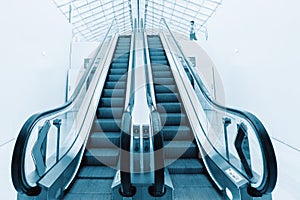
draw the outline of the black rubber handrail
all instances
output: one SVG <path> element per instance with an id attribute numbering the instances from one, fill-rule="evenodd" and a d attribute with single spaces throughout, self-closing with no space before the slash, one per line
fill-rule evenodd
<path id="1" fill-rule="evenodd" d="M 248 121 L 253 128 L 257 137 L 259 140 L 262 150 L 262 154 L 264 157 L 264 175 L 260 186 L 253 188 L 250 183 L 248 189 L 248 193 L 253 196 L 261 196 L 267 193 L 271 193 L 275 187 L 277 179 L 278 172 L 277 171 L 277 163 L 275 154 L 273 146 L 270 137 L 261 121 L 254 115 L 246 111 L 242 111 L 231 108 L 228 108 L 217 103 L 210 97 L 204 84 L 200 78 L 191 66 L 188 60 L 185 56 L 164 18 L 162 20 L 171 36 L 187 66 L 191 74 L 195 80 L 207 102 L 217 110 L 220 110 L 240 117 Z"/>
<path id="2" fill-rule="evenodd" d="M 135 39 L 136 38 L 135 33 L 135 29 L 133 30 L 131 55 L 131 69 L 127 72 L 132 74 L 131 75 L 131 80 L 126 84 L 130 84 L 129 91 L 129 97 L 125 98 L 129 98 L 128 105 L 123 106 L 125 109 L 122 118 L 121 134 L 120 141 L 120 181 L 121 183 L 120 194 L 125 197 L 132 197 L 136 192 L 136 188 L 132 186 L 131 179 L 130 163 L 129 161 L 130 159 L 131 133 L 132 118 L 131 115 L 132 109 L 134 105 L 134 94 L 135 79 L 134 74 L 135 64 L 134 60 L 135 56 L 135 48 L 136 44 Z M 134 26 L 136 27 L 136 20 Z"/>
<path id="3" fill-rule="evenodd" d="M 165 171 L 164 162 L 164 153 L 163 149 L 164 145 L 163 140 L 163 134 L 161 130 L 161 123 L 159 113 L 157 112 L 155 95 L 154 94 L 153 81 L 152 79 L 151 81 L 149 77 L 151 72 L 149 72 L 148 65 L 152 65 L 150 63 L 150 57 L 147 56 L 147 51 L 149 51 L 148 46 L 148 42 L 146 38 L 145 29 L 144 32 L 143 36 L 144 52 L 144 61 L 146 69 L 146 85 L 147 83 L 146 89 L 148 106 L 153 107 L 153 111 L 151 113 L 151 123 L 153 134 L 153 140 L 154 162 L 154 169 L 155 167 L 154 176 L 154 184 L 150 187 L 149 188 L 149 194 L 155 197 L 160 197 L 164 195 L 165 191 L 165 184 L 164 169 Z M 152 84 L 150 84 L 151 82 L 152 80 Z"/>
<path id="4" fill-rule="evenodd" d="M 80 80 L 73 94 L 69 100 L 61 106 L 44 112 L 38 113 L 33 115 L 26 121 L 21 129 L 16 141 L 13 153 L 12 161 L 11 166 L 11 171 L 12 181 L 15 188 L 18 192 L 24 193 L 30 196 L 35 196 L 39 194 L 42 189 L 38 186 L 33 187 L 26 181 L 24 165 L 27 144 L 31 134 L 36 124 L 43 119 L 52 115 L 56 115 L 71 107 L 77 98 L 84 85 L 88 80 L 90 74 L 92 70 L 92 67 L 95 61 L 97 56 L 101 50 L 104 44 L 104 42 L 108 36 L 116 20 L 113 20 L 104 38 L 102 43 L 97 50 L 95 55 L 91 63 Z"/>

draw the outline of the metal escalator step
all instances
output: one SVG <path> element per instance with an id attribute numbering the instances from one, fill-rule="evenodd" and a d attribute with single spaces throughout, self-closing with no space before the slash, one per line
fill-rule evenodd
<path id="1" fill-rule="evenodd" d="M 158 72 L 165 71 L 170 71 L 170 67 L 166 65 L 152 65 L 152 70 L 153 72 L 160 71 Z"/>
<path id="2" fill-rule="evenodd" d="M 94 124 L 93 131 L 98 132 L 118 132 L 120 131 L 121 119 L 97 119 Z"/>
<path id="3" fill-rule="evenodd" d="M 174 85 L 165 85 L 155 84 L 154 86 L 156 94 L 157 93 L 173 93 L 177 92 L 177 87 Z"/>
<path id="4" fill-rule="evenodd" d="M 124 106 L 124 102 L 125 102 L 124 98 L 119 98 L 115 97 L 117 98 L 101 98 L 100 101 L 99 106 L 102 107 L 122 107 Z"/>
<path id="5" fill-rule="evenodd" d="M 97 114 L 96 112 L 97 118 L 106 118 L 121 119 L 122 117 L 123 112 L 123 108 L 119 107 L 101 107 L 97 109 Z"/>
<path id="6" fill-rule="evenodd" d="M 154 71 L 153 73 L 153 77 L 160 78 L 173 78 L 173 76 L 171 71 L 160 71 L 158 72 Z"/>
<path id="7" fill-rule="evenodd" d="M 170 158 L 196 158 L 198 153 L 196 145 L 193 142 L 189 141 L 172 141 L 168 143 L 165 142 L 164 148 L 165 150 L 165 156 L 167 159 Z"/>
<path id="8" fill-rule="evenodd" d="M 150 50 L 150 51 L 157 50 L 163 50 L 163 48 L 161 44 L 151 44 L 150 46 L 149 44 Z"/>
<path id="9" fill-rule="evenodd" d="M 166 85 L 175 85 L 175 82 L 173 77 L 171 78 L 158 78 L 154 77 L 154 80 L 153 80 L 155 84 Z"/>
<path id="10" fill-rule="evenodd" d="M 82 166 L 80 170 L 78 176 L 78 178 L 88 178 L 93 179 L 91 178 L 100 179 L 113 179 L 115 175 L 116 171 L 115 169 L 105 166 Z"/>
<path id="11" fill-rule="evenodd" d="M 73 185 L 71 189 L 66 196 L 65 199 L 82 199 L 80 200 L 87 199 L 108 199 L 109 195 L 111 199 L 111 195 L 112 189 L 111 191 L 111 186 L 113 179 L 77 179 Z M 97 195 L 97 197 L 95 196 L 93 195 Z"/>
<path id="12" fill-rule="evenodd" d="M 122 63 L 118 62 L 114 62 L 112 63 L 111 64 L 111 70 L 114 69 L 119 69 L 123 70 L 123 74 L 127 72 L 128 64 L 128 62 L 124 62 Z"/>
<path id="13" fill-rule="evenodd" d="M 181 113 L 162 113 L 161 115 L 160 113 L 161 121 L 162 125 L 165 126 L 183 125 L 187 123 L 186 116 L 185 114 Z"/>
<path id="14" fill-rule="evenodd" d="M 126 44 L 122 45 L 117 45 L 116 50 L 129 50 L 130 46 Z"/>
<path id="15" fill-rule="evenodd" d="M 125 54 L 130 52 L 130 50 L 128 49 L 117 49 L 116 51 L 115 49 L 115 54 Z"/>
<path id="16" fill-rule="evenodd" d="M 178 159 L 176 160 L 166 160 L 166 164 L 170 163 L 172 164 L 168 165 L 168 170 L 170 174 L 199 174 L 204 172 L 204 168 L 202 164 L 198 159 Z"/>
<path id="17" fill-rule="evenodd" d="M 112 148 L 119 147 L 120 143 L 120 132 L 94 132 L 89 136 L 89 140 L 87 145 L 88 147 L 89 148 L 93 148 L 98 147 L 105 148 Z"/>
<path id="18" fill-rule="evenodd" d="M 107 81 L 105 84 L 104 88 L 109 89 L 120 89 L 124 88 L 122 89 L 126 88 L 126 82 L 122 81 L 117 81 L 119 82 L 115 81 Z"/>
<path id="19" fill-rule="evenodd" d="M 157 93 L 156 96 L 156 101 L 157 103 L 166 102 L 180 102 L 178 101 L 179 97 L 178 93 Z"/>
<path id="20" fill-rule="evenodd" d="M 163 113 L 178 113 L 182 112 L 181 103 L 177 102 L 173 103 L 172 102 L 170 103 L 159 103 L 157 104 L 157 108 L 158 112 Z M 157 92 L 157 89 L 156 90 Z"/>
<path id="21" fill-rule="evenodd" d="M 188 199 L 192 199 L 211 200 L 224 200 L 224 198 L 215 188 L 205 174 L 171 174 L 171 178 L 173 183 L 175 200 Z"/>
<path id="22" fill-rule="evenodd" d="M 83 193 L 69 193 L 62 199 L 65 200 L 99 200 L 99 196 L 101 196 L 101 200 L 111 200 L 112 198 L 112 194 L 101 194 L 93 193 L 89 194 Z"/>
<path id="23" fill-rule="evenodd" d="M 126 81 L 127 76 L 125 75 L 121 76 L 123 75 L 117 75 L 109 74 L 107 80 L 108 81 Z"/>
<path id="24" fill-rule="evenodd" d="M 128 56 L 122 56 L 118 57 L 114 56 L 113 63 L 128 63 L 129 59 Z"/>
<path id="25" fill-rule="evenodd" d="M 168 61 L 166 60 L 153 60 L 149 59 L 151 60 L 151 64 L 155 64 L 168 65 Z"/>
<path id="26" fill-rule="evenodd" d="M 151 59 L 151 56 L 165 56 L 165 52 L 163 50 L 155 51 L 153 51 L 153 50 L 149 52 L 150 56 Z"/>
<path id="27" fill-rule="evenodd" d="M 123 53 L 119 53 L 115 52 L 114 56 L 113 61 L 115 60 L 122 59 L 129 59 L 130 52 Z"/>
<path id="28" fill-rule="evenodd" d="M 83 165 L 88 166 L 110 166 L 114 167 L 117 165 L 119 158 L 119 149 L 117 148 L 91 148 L 87 149 L 84 155 L 83 161 Z"/>
<path id="29" fill-rule="evenodd" d="M 162 128 L 163 136 L 165 141 L 176 140 L 183 140 L 192 141 L 194 138 L 190 128 L 187 126 L 165 126 Z"/>
<path id="30" fill-rule="evenodd" d="M 127 73 L 127 68 L 111 68 L 110 70 L 110 74 L 122 75 Z M 122 63 L 117 63 L 120 64 Z"/>
<path id="31" fill-rule="evenodd" d="M 103 97 L 125 97 L 125 89 L 104 89 L 102 96 L 103 94 Z"/>
<path id="32" fill-rule="evenodd" d="M 167 60 L 167 57 L 164 55 L 159 55 L 161 56 L 155 55 L 153 55 L 149 57 L 152 59 L 150 60 L 155 61 L 162 61 Z"/>

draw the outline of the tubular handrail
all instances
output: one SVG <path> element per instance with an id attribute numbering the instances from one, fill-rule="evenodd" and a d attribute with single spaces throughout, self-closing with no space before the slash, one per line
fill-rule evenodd
<path id="1" fill-rule="evenodd" d="M 205 85 L 202 81 L 199 76 L 195 71 L 184 54 L 173 34 L 169 27 L 164 18 L 161 19 L 167 30 L 176 46 L 179 51 L 179 53 L 189 71 L 190 72 L 204 97 L 207 103 L 209 103 L 214 109 L 219 110 L 225 113 L 229 113 L 232 115 L 242 118 L 248 122 L 254 130 L 257 138 L 258 138 L 264 159 L 264 175 L 260 185 L 253 188 L 251 184 L 248 187 L 248 193 L 253 196 L 261 196 L 268 193 L 272 192 L 276 184 L 277 176 L 277 165 L 276 158 L 273 146 L 270 138 L 265 128 L 259 119 L 254 115 L 246 111 L 242 111 L 231 108 L 228 108 L 224 106 L 219 104 L 213 100 L 205 87 Z"/>
<path id="2" fill-rule="evenodd" d="M 148 105 L 153 107 L 153 110 L 156 110 L 156 103 L 155 94 L 153 86 L 153 79 L 151 71 L 150 57 L 149 55 L 147 38 L 145 29 L 144 32 L 143 36 L 144 52 L 144 62 L 146 65 L 146 79 L 147 87 L 146 85 L 147 99 Z"/>
<path id="3" fill-rule="evenodd" d="M 103 42 L 99 46 L 92 61 L 82 77 L 81 78 L 74 92 L 69 100 L 61 106 L 50 110 L 32 115 L 24 124 L 20 131 L 20 132 L 17 138 L 13 153 L 11 168 L 11 173 L 13 184 L 15 188 L 18 192 L 24 193 L 30 196 L 35 196 L 40 193 L 41 189 L 38 185 L 34 186 L 30 185 L 27 181 L 24 166 L 26 154 L 26 147 L 29 141 L 31 134 L 38 123 L 39 122 L 49 117 L 54 117 L 65 112 L 72 107 L 74 103 L 80 96 L 81 91 L 83 91 L 84 87 L 89 87 L 89 80 L 94 74 L 95 70 L 92 66 L 95 64 L 97 56 L 101 52 L 104 47 L 105 40 L 107 40 L 110 33 L 115 24 L 116 20 L 113 20 L 104 38 Z"/>
<path id="4" fill-rule="evenodd" d="M 161 123 L 159 113 L 157 112 L 157 108 L 153 81 L 152 70 L 150 60 L 149 50 L 146 32 L 147 31 L 143 30 L 144 58 L 146 76 L 146 87 L 147 99 L 148 105 L 151 110 L 150 119 L 152 130 L 153 140 L 154 162 L 154 166 L 155 170 L 154 173 L 154 183 L 149 189 L 149 191 L 152 196 L 159 197 L 164 195 L 165 190 L 164 183 L 165 185 L 164 169 L 165 171 L 164 162 L 164 155 L 163 146 L 164 148 L 163 139 L 163 134 L 161 130 Z"/>
<path id="5" fill-rule="evenodd" d="M 135 78 L 134 74 L 135 62 L 135 48 L 136 44 L 135 39 L 136 37 L 135 30 L 133 30 L 131 39 L 131 43 L 129 65 L 130 69 L 128 71 L 128 78 L 126 95 L 125 102 L 124 111 L 122 117 L 121 135 L 120 140 L 120 174 L 121 188 L 120 192 L 123 196 L 128 197 L 132 197 L 135 193 L 135 187 L 132 186 L 131 179 L 130 162 L 127 161 L 130 160 L 131 133 L 132 119 L 131 113 L 134 103 L 134 98 Z"/>
<path id="6" fill-rule="evenodd" d="M 128 73 L 128 79 L 129 81 L 127 83 L 126 95 L 125 102 L 124 111 L 131 112 L 132 109 L 134 105 L 134 94 L 135 78 L 134 74 L 135 64 L 134 60 L 135 56 L 135 48 L 136 44 L 135 39 L 136 38 L 135 31 L 132 32 L 132 37 L 131 41 L 130 50 L 129 66 L 130 68 L 127 73 Z"/>

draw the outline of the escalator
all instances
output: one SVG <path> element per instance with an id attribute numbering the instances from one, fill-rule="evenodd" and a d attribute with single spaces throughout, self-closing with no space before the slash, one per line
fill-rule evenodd
<path id="1" fill-rule="evenodd" d="M 167 167 L 174 185 L 174 195 L 175 199 L 222 199 L 221 195 L 216 190 L 210 181 L 206 173 L 202 163 L 198 156 L 199 156 L 199 151 L 195 142 L 194 138 L 184 107 L 170 67 L 159 36 L 148 36 L 148 43 L 152 72 L 157 109 L 161 117 L 162 129 L 165 151 L 165 164 Z"/>
<path id="2" fill-rule="evenodd" d="M 117 165 L 119 160 L 120 134 L 121 120 L 123 114 L 127 81 L 127 73 L 129 60 L 130 46 L 131 41 L 130 37 L 124 36 L 120 36 L 118 40 L 113 58 L 105 83 L 96 114 L 96 118 L 91 131 L 83 158 L 80 170 L 76 179 L 73 185 L 65 197 L 65 199 L 95 199 L 101 197 L 103 199 L 111 199 L 111 185 L 116 172 Z"/>
<path id="3" fill-rule="evenodd" d="M 166 23 L 162 20 L 165 31 L 156 35 L 148 35 L 145 30 L 134 30 L 131 36 L 118 36 L 116 21 L 113 21 L 90 64 L 81 78 L 76 89 L 70 99 L 62 106 L 45 112 L 32 115 L 23 126 L 17 139 L 12 160 L 12 179 L 20 200 L 71 199 L 134 199 L 160 200 L 203 199 L 272 200 L 271 193 L 275 187 L 277 176 L 277 167 L 275 154 L 268 134 L 261 122 L 250 113 L 224 107 L 214 102 L 197 72 L 191 66 Z"/>

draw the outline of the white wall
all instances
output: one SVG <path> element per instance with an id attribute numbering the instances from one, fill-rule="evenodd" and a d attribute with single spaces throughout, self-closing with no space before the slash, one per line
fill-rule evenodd
<path id="1" fill-rule="evenodd" d="M 71 28 L 64 17 L 55 7 L 51 0 L 28 0 L 24 1 L 20 0 L 1 1 L 0 12 L 0 89 L 1 95 L 0 102 L 0 153 L 1 159 L 0 171 L 1 199 L 16 199 L 16 194 L 11 183 L 10 168 L 14 139 L 18 134 L 21 127 L 28 117 L 36 112 L 55 107 L 64 103 L 66 87 L 66 79 L 68 64 L 69 46 L 71 38 Z"/>
<path id="2" fill-rule="evenodd" d="M 208 23 L 209 40 L 205 41 L 203 35 L 198 37 L 202 39 L 198 42 L 208 53 L 212 58 L 223 80 L 225 91 L 227 105 L 248 110 L 255 114 L 261 119 L 271 135 L 299 149 L 300 149 L 299 136 L 300 90 L 300 80 L 299 76 L 300 68 L 300 58 L 299 54 L 300 42 L 300 11 L 299 13 L 300 2 L 296 0 L 224 0 L 222 5 Z"/>
<path id="3" fill-rule="evenodd" d="M 23 122 L 32 114 L 64 103 L 65 94 L 66 76 L 68 64 L 69 45 L 71 37 L 71 30 L 69 25 L 63 16 L 55 7 L 51 0 L 46 0 L 42 1 L 34 0 L 23 1 L 19 0 L 6 1 L 1 3 L 0 11 L 1 15 L 0 20 L 1 27 L 0 36 L 0 57 L 1 55 L 0 80 L 1 101 L 0 108 L 1 112 L 0 119 L 1 124 L 0 129 L 0 145 L 17 135 Z"/>

